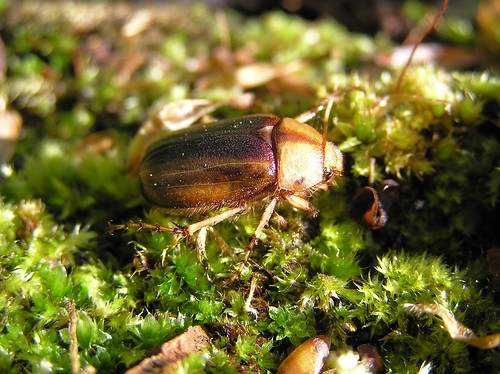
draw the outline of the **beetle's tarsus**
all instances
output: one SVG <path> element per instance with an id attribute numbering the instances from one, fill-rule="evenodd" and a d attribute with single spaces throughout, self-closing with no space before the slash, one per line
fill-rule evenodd
<path id="1" fill-rule="evenodd" d="M 245 302 L 244 310 L 254 315 L 255 319 L 259 318 L 258 317 L 258 313 L 257 309 L 253 308 L 251 305 L 252 300 L 256 289 L 257 279 L 256 277 L 252 277 L 248 296 Z"/>

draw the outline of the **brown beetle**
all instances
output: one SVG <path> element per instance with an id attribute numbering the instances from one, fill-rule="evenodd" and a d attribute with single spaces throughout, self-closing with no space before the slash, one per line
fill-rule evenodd
<path id="1" fill-rule="evenodd" d="M 275 115 L 265 114 L 252 115 L 209 123 L 174 132 L 169 136 L 151 145 L 148 149 L 140 165 L 139 178 L 143 195 L 149 203 L 167 212 L 184 215 L 205 213 L 223 208 L 227 209 L 213 216 L 187 226 L 171 228 L 147 224 L 129 224 L 112 226 L 112 229 L 135 227 L 171 232 L 179 238 L 188 236 L 203 228 L 215 225 L 225 219 L 239 215 L 259 200 L 268 199 L 259 223 L 247 247 L 246 252 L 238 270 L 228 281 L 234 280 L 241 272 L 279 200 L 286 200 L 294 207 L 315 215 L 317 211 L 307 198 L 317 190 L 326 190 L 343 171 L 343 156 L 336 145 L 326 141 L 326 119 L 323 135 L 310 126 L 302 122 L 310 119 L 325 107 L 323 103 L 314 111 L 305 113 L 297 119 L 287 118 L 281 119 Z M 330 109 L 333 101 L 331 97 L 328 101 Z M 325 119 L 329 111 L 327 107 Z"/>

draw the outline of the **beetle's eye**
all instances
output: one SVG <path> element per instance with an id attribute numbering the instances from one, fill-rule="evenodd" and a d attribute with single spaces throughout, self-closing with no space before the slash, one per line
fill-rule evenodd
<path id="1" fill-rule="evenodd" d="M 323 177 L 325 182 L 332 178 L 334 174 L 331 168 L 327 167 L 324 170 L 324 175 Z"/>

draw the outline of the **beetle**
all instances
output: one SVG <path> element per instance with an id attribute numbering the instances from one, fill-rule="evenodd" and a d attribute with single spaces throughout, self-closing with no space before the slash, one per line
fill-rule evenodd
<path id="1" fill-rule="evenodd" d="M 249 243 L 239 268 L 228 281 L 233 281 L 241 272 L 261 234 L 271 217 L 278 202 L 284 199 L 294 207 L 314 215 L 319 211 L 307 200 L 315 191 L 328 189 L 343 172 L 343 155 L 334 143 L 326 141 L 326 123 L 333 100 L 329 98 L 315 110 L 307 112 L 295 119 L 283 118 L 270 114 L 256 114 L 208 123 L 173 132 L 169 136 L 154 143 L 148 148 L 139 168 L 139 182 L 142 193 L 146 201 L 166 212 L 183 215 L 200 214 L 222 210 L 217 214 L 187 226 L 169 227 L 147 224 L 128 224 L 112 226 L 112 229 L 136 227 L 171 232 L 177 239 L 189 236 L 203 228 L 213 226 L 226 219 L 240 215 L 260 200 L 267 199 L 262 215 Z M 313 118 L 328 102 L 322 134 L 304 122 Z"/>

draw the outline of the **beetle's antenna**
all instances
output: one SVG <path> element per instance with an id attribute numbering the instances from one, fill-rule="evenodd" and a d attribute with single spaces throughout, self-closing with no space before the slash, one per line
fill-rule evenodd
<path id="1" fill-rule="evenodd" d="M 325 160 L 326 146 L 327 140 L 327 136 L 328 130 L 327 126 L 331 111 L 333 106 L 334 96 L 332 95 L 329 99 L 326 106 L 324 113 L 323 129 L 322 138 L 322 156 L 323 160 L 322 161 L 324 166 Z"/>

